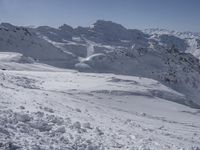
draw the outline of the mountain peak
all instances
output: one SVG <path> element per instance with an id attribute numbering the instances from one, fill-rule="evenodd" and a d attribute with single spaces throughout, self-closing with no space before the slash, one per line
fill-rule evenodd
<path id="1" fill-rule="evenodd" d="M 95 29 L 104 28 L 109 28 L 120 29 L 125 30 L 127 29 L 120 24 L 110 21 L 100 20 L 98 20 L 93 24 Z"/>
<path id="2" fill-rule="evenodd" d="M 1 22 L 0 27 L 2 27 L 10 29 L 16 28 L 17 27 L 9 23 L 2 23 Z"/>
<path id="3" fill-rule="evenodd" d="M 64 24 L 58 28 L 61 30 L 67 31 L 71 31 L 72 32 L 73 31 L 73 27 L 70 26 L 66 24 Z"/>

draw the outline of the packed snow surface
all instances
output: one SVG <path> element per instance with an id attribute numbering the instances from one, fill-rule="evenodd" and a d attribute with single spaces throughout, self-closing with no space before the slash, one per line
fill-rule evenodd
<path id="1" fill-rule="evenodd" d="M 0 149 L 5 150 L 42 150 L 139 150 L 181 150 L 185 149 L 192 150 L 199 150 L 200 140 L 200 111 L 167 100 L 173 98 L 184 99 L 184 95 L 173 90 L 152 79 L 132 76 L 128 76 L 109 74 L 83 73 L 70 70 L 59 69 L 48 66 L 44 66 L 38 63 L 34 63 L 34 66 L 23 67 L 30 64 L 22 64 L 11 70 L 0 70 Z M 10 67 L 17 64 L 10 63 Z"/>

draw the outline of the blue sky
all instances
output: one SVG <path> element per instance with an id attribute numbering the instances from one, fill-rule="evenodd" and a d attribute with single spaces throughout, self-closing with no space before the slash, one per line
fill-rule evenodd
<path id="1" fill-rule="evenodd" d="M 47 25 L 56 27 L 64 23 L 74 26 L 88 26 L 94 22 L 99 19 L 110 20 L 121 24 L 129 28 L 136 28 L 140 29 L 149 28 L 163 28 L 181 31 L 196 31 L 200 32 L 200 0 L 0 0 L 0 22 L 9 22 L 16 25 L 33 25 L 37 26 L 42 25 Z"/>

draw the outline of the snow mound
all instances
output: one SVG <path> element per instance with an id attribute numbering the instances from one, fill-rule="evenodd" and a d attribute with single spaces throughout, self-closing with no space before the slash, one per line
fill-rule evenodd
<path id="1" fill-rule="evenodd" d="M 26 57 L 19 53 L 9 52 L 0 52 L 0 62 L 11 62 L 26 63 L 33 63 L 34 61 L 35 60 L 29 57 Z"/>

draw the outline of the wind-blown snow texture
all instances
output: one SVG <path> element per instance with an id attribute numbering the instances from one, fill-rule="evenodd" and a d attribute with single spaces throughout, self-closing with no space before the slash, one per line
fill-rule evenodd
<path id="1" fill-rule="evenodd" d="M 46 26 L 35 28 L 18 27 L 5 23 L 0 25 L 0 78 L 0 149 L 29 149 L 38 150 L 42 149 L 75 150 L 95 150 L 102 149 L 139 150 L 156 149 L 160 150 L 177 149 L 199 150 L 200 132 L 199 112 L 200 104 L 200 78 L 199 45 L 200 37 L 198 33 L 183 33 L 154 29 L 148 29 L 143 32 L 135 29 L 127 29 L 120 25 L 112 22 L 99 20 L 93 26 L 73 28 L 67 25 L 63 25 L 57 29 Z M 74 71 L 65 69 L 63 68 L 74 69 Z"/>

